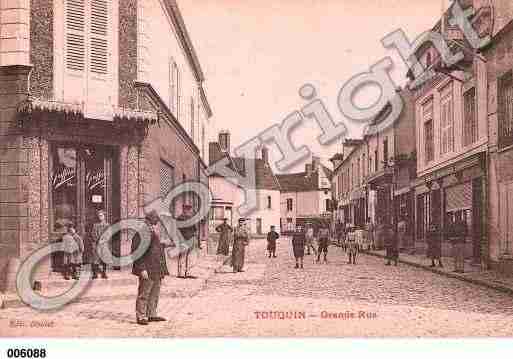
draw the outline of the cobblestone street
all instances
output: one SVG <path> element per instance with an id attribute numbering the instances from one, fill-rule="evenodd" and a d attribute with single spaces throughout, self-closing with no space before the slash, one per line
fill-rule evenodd
<path id="1" fill-rule="evenodd" d="M 162 296 L 158 312 L 169 320 L 144 327 L 135 324 L 133 300 L 102 301 L 94 303 L 76 303 L 54 313 L 38 313 L 25 307 L 0 310 L 0 336 L 81 336 L 104 337 L 146 336 L 161 337 L 234 336 L 347 336 L 370 337 L 411 336 L 491 336 L 496 337 L 513 335 L 513 298 L 503 293 L 401 264 L 397 266 L 384 266 L 383 260 L 371 256 L 361 255 L 356 265 L 348 265 L 342 249 L 331 246 L 327 264 L 313 264 L 313 256 L 305 256 L 305 269 L 295 269 L 289 238 L 281 238 L 278 242 L 278 259 L 269 259 L 265 253 L 265 240 L 253 240 L 248 248 L 244 273 L 233 274 L 227 266 L 210 276 L 205 285 L 191 296 Z M 39 327 L 29 327 L 32 321 Z M 134 292 L 136 288 L 126 287 Z"/>

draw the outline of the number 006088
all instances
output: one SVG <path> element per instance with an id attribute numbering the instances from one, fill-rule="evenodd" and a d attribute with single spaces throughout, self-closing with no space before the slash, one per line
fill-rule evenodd
<path id="1" fill-rule="evenodd" d="M 37 348 L 11 348 L 7 350 L 7 358 L 46 358 L 47 352 L 46 354 L 46 349 L 42 348 L 43 349 Z"/>

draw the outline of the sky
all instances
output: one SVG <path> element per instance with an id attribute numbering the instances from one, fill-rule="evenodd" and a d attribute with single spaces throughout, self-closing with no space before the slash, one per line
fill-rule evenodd
<path id="1" fill-rule="evenodd" d="M 289 114 L 302 108 L 307 102 L 297 95 L 301 86 L 308 83 L 313 85 L 334 120 L 345 123 L 349 130 L 347 137 L 361 138 L 362 126 L 344 119 L 337 106 L 338 93 L 344 84 L 357 74 L 368 71 L 371 66 L 387 56 L 393 58 L 395 66 L 390 74 L 398 86 L 405 83 L 406 67 L 396 52 L 383 47 L 380 39 L 395 30 L 402 29 L 411 40 L 434 25 L 441 14 L 442 0 L 280 0 L 178 0 L 180 8 L 206 78 L 204 85 L 213 112 L 210 129 L 210 140 L 216 140 L 219 130 L 230 130 L 232 149 L 273 125 L 281 123 Z M 295 146 L 305 145 L 327 165 L 330 157 L 340 149 L 340 140 L 328 146 L 321 146 L 316 139 L 322 133 L 314 121 L 306 119 L 293 133 L 291 138 Z M 355 98 L 356 105 L 364 107 L 372 104 L 379 98 L 379 91 L 368 87 Z M 273 163 L 281 157 L 275 145 L 270 145 L 271 166 L 278 172 Z M 303 170 L 304 162 L 286 171 L 297 172 Z"/>

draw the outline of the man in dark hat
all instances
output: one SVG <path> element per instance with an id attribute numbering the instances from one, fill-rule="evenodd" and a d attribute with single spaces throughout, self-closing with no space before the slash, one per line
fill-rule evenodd
<path id="1" fill-rule="evenodd" d="M 245 248 L 249 243 L 249 234 L 246 228 L 245 219 L 243 218 L 239 218 L 238 225 L 235 229 L 234 234 L 234 241 L 232 251 L 232 265 L 234 273 L 243 272 L 243 268 L 245 259 Z"/>
<path id="2" fill-rule="evenodd" d="M 195 225 L 189 225 L 191 226 L 180 227 L 179 229 L 184 241 L 187 248 L 181 248 L 178 257 L 178 277 L 181 278 L 194 278 L 189 275 L 189 256 L 193 249 L 195 245 L 195 241 L 197 237 L 197 231 Z M 177 217 L 177 221 L 184 222 L 192 218 L 192 206 L 189 204 L 185 204 L 181 207 L 183 208 L 181 215 Z"/>
<path id="3" fill-rule="evenodd" d="M 148 247 L 140 257 L 134 259 L 132 273 L 139 277 L 138 293 L 136 303 L 136 313 L 137 323 L 141 325 L 146 325 L 150 322 L 164 321 L 167 320 L 157 315 L 157 309 L 162 279 L 169 274 L 167 267 L 163 244 L 161 244 L 158 223 L 159 225 L 159 217 L 157 212 L 153 210 L 145 216 L 145 224 L 148 228 L 151 234 L 151 241 Z M 141 243 L 140 233 L 136 233 L 132 240 L 132 253 L 135 253 Z"/>
<path id="4" fill-rule="evenodd" d="M 276 258 L 276 241 L 279 237 L 279 234 L 275 231 L 275 227 L 273 224 L 270 228 L 270 230 L 267 235 L 267 249 L 269 253 L 269 258 L 271 258 L 271 254 L 273 258 Z"/>

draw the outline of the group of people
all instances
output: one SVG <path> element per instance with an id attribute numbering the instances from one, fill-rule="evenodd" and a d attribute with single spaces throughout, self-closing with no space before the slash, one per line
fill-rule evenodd
<path id="1" fill-rule="evenodd" d="M 234 273 L 243 272 L 243 270 L 245 259 L 245 249 L 249 242 L 250 239 L 249 232 L 246 226 L 246 218 L 239 218 L 238 222 L 238 226 L 234 229 L 227 223 L 227 219 L 225 218 L 222 223 L 216 227 L 216 231 L 220 235 L 218 244 L 217 253 L 218 255 L 229 256 L 231 238 L 229 237 L 233 236 L 233 241 L 231 259 L 231 264 Z M 275 254 L 275 247 L 273 252 Z"/>
<path id="2" fill-rule="evenodd" d="M 316 237 L 313 225 L 312 223 L 308 222 L 304 228 L 300 225 L 297 225 L 292 237 L 292 245 L 295 262 L 295 269 L 303 269 L 304 265 L 305 247 L 307 251 L 306 255 L 311 255 L 312 251 L 316 259 L 316 263 L 321 263 L 321 256 L 322 254 L 324 263 L 327 263 L 327 259 L 328 249 L 330 242 L 331 235 L 328 223 L 323 223 L 319 229 Z M 315 242 L 317 238 L 317 247 L 316 249 Z"/>
<path id="3" fill-rule="evenodd" d="M 93 274 L 92 279 L 96 279 L 100 274 L 103 279 L 107 279 L 107 266 L 98 253 L 98 247 L 102 234 L 109 225 L 106 219 L 106 213 L 102 210 L 96 211 L 97 222 L 92 225 L 89 235 L 86 237 L 86 241 L 78 234 L 74 223 L 68 222 L 64 224 L 64 232 L 62 236 L 63 253 L 62 274 L 65 280 L 73 279 L 78 280 L 80 276 L 81 269 L 83 264 L 87 263 L 91 264 Z"/>

